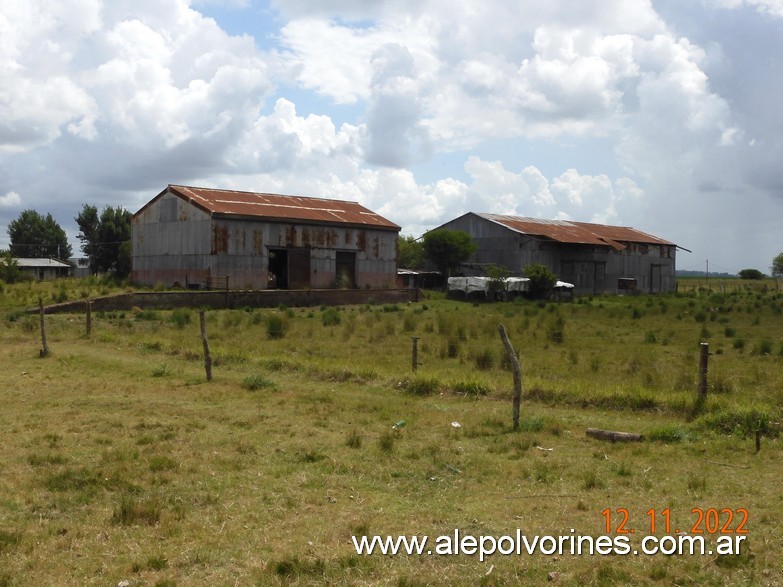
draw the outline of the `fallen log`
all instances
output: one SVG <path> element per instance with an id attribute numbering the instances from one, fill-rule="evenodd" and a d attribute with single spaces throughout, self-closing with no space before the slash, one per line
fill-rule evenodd
<path id="1" fill-rule="evenodd" d="M 642 441 L 644 437 L 640 434 L 630 433 L 625 432 L 605 430 L 593 428 L 588 428 L 586 432 L 587 436 L 613 442 L 622 441 L 622 442 L 637 441 Z"/>

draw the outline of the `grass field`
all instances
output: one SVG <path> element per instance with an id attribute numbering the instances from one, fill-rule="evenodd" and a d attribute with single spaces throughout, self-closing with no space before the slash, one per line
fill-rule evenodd
<path id="1" fill-rule="evenodd" d="M 448 300 L 434 293 L 418 304 L 315 308 L 243 309 L 207 312 L 207 331 L 214 361 L 212 382 L 205 379 L 197 310 L 94 313 L 92 335 L 86 336 L 84 315 L 46 316 L 49 357 L 41 358 L 38 316 L 22 313 L 41 296 L 46 302 L 93 297 L 114 291 L 111 286 L 90 280 L 2 286 L 0 298 L 0 585 L 539 585 L 783 585 L 782 452 L 778 437 L 783 401 L 783 295 L 773 287 L 683 288 L 679 295 L 586 298 L 563 304 L 524 301 L 490 304 Z M 726 536 L 736 537 L 743 508 L 749 512 L 741 555 L 499 555 L 357 555 L 351 536 L 430 536 L 478 536 L 625 536 L 635 549 L 650 532 L 649 510 L 655 510 L 656 536 L 663 537 L 666 508 L 672 521 L 668 534 L 709 529 L 691 510 L 717 508 Z M 522 363 L 524 391 L 519 431 L 511 428 L 512 375 L 496 330 L 503 323 Z M 585 436 L 588 426 L 644 434 L 644 442 L 613 444 Z M 711 344 L 707 401 L 697 402 L 699 343 Z M 416 336 L 421 366 L 411 372 L 411 338 Z M 622 508 L 628 509 L 627 534 L 617 534 Z M 721 533 L 704 533 L 712 549 Z"/>

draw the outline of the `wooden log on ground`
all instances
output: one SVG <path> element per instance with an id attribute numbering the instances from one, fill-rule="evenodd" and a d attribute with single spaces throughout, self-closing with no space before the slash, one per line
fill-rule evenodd
<path id="1" fill-rule="evenodd" d="M 603 440 L 607 440 L 613 442 L 622 441 L 620 442 L 638 441 L 642 441 L 644 437 L 640 434 L 606 430 L 594 428 L 588 428 L 586 432 L 587 436 Z"/>

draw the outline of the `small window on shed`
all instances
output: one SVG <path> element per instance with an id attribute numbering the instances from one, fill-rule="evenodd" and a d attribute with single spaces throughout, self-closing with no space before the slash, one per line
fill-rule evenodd
<path id="1" fill-rule="evenodd" d="M 619 292 L 634 292 L 637 288 L 637 278 L 618 278 L 618 283 L 617 288 Z"/>

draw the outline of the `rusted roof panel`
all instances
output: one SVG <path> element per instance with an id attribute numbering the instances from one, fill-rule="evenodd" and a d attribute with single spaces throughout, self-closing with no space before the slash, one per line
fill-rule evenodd
<path id="1" fill-rule="evenodd" d="M 562 220 L 549 220 L 494 214 L 476 214 L 484 219 L 500 224 L 510 229 L 525 235 L 542 237 L 563 243 L 597 245 L 609 246 L 617 250 L 625 248 L 624 243 L 636 243 L 670 245 L 675 246 L 673 243 L 632 228 Z"/>
<path id="2" fill-rule="evenodd" d="M 169 191 L 214 214 L 232 216 L 255 217 L 272 220 L 292 220 L 316 223 L 348 224 L 395 230 L 400 230 L 399 226 L 355 202 L 338 200 L 217 189 L 170 185 Z"/>

